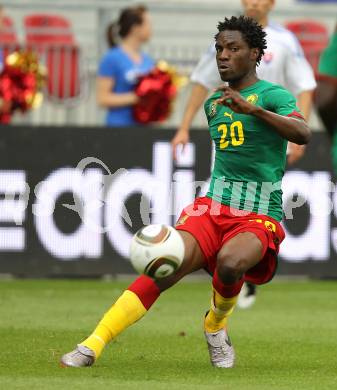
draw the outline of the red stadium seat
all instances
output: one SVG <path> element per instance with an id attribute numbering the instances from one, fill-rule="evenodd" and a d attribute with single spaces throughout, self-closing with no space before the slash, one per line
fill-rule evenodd
<path id="1" fill-rule="evenodd" d="M 3 51 L 4 57 L 5 57 L 12 52 L 16 50 L 18 50 L 19 46 L 15 29 L 14 24 L 12 20 L 9 16 L 4 16 L 2 22 L 3 24 L 1 29 L 0 30 L 0 45 Z"/>
<path id="2" fill-rule="evenodd" d="M 58 44 L 74 44 L 74 40 L 70 24 L 67 19 L 63 17 L 58 15 L 40 14 L 36 14 L 32 15 L 25 16 L 24 23 L 26 31 L 26 37 L 27 43 L 34 44 L 44 44 L 49 45 L 53 43 Z"/>
<path id="3" fill-rule="evenodd" d="M 2 22 L 3 24 L 1 29 L 0 30 L 0 42 L 3 44 L 16 44 L 17 42 L 17 37 L 13 22 L 11 18 L 7 16 L 4 16 Z"/>
<path id="4" fill-rule="evenodd" d="M 77 46 L 73 45 L 68 45 L 66 46 L 49 46 L 47 51 L 46 62 L 48 77 L 48 89 L 49 97 L 53 99 L 71 99 L 80 96 L 79 61 L 79 50 Z"/>
<path id="5" fill-rule="evenodd" d="M 26 33 L 26 43 L 27 47 L 38 52 L 47 69 L 47 78 L 48 76 L 47 87 L 48 97 L 53 100 L 62 101 L 76 98 L 80 96 L 80 51 L 75 41 L 70 24 L 67 19 L 59 15 L 39 14 L 26 16 L 24 20 L 24 25 Z"/>
<path id="6" fill-rule="evenodd" d="M 327 46 L 329 39 L 329 35 L 328 30 L 325 25 L 315 21 L 309 20 L 298 20 L 286 23 L 286 27 L 295 34 L 299 41 L 303 49 L 305 55 L 308 61 L 311 65 L 314 71 L 315 75 L 317 75 L 319 59 L 321 53 L 323 49 Z"/>

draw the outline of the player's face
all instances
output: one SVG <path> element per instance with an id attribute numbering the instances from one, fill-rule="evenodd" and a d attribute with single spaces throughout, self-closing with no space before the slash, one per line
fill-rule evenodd
<path id="1" fill-rule="evenodd" d="M 256 65 L 256 59 L 258 55 L 258 49 L 251 49 L 242 37 L 241 32 L 237 31 L 226 30 L 220 33 L 217 38 L 215 46 L 216 50 L 216 56 L 217 64 L 221 79 L 229 82 L 239 80 L 249 73 Z"/>
<path id="2" fill-rule="evenodd" d="M 254 19 L 259 22 L 265 18 L 266 18 L 269 13 L 273 7 L 275 2 L 274 0 L 242 0 L 242 4 L 244 9 L 245 15 Z"/>
<path id="3" fill-rule="evenodd" d="M 142 24 L 138 26 L 138 32 L 140 39 L 141 37 L 142 42 L 146 42 L 151 38 L 152 32 L 152 25 L 150 16 L 148 12 L 144 12 L 142 16 L 142 20 L 143 20 Z"/>

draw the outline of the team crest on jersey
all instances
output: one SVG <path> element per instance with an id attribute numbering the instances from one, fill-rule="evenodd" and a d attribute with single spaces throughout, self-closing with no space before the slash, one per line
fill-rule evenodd
<path id="1" fill-rule="evenodd" d="M 212 117 L 216 114 L 217 103 L 216 102 L 212 102 L 212 103 L 209 110 L 209 116 Z"/>
<path id="2" fill-rule="evenodd" d="M 253 95 L 249 95 L 246 100 L 248 101 L 246 102 L 248 102 L 255 105 L 257 103 L 258 99 L 258 95 L 256 94 L 251 94 Z"/>

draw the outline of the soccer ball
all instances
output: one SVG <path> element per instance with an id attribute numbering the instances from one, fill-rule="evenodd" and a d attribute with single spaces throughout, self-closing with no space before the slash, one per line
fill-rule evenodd
<path id="1" fill-rule="evenodd" d="M 184 243 L 180 235 L 173 227 L 159 224 L 155 224 L 146 226 L 140 229 L 133 237 L 130 248 L 130 259 L 133 266 L 138 273 L 147 275 L 153 278 L 158 279 L 166 277 L 173 274 L 181 265 L 184 257 Z"/>

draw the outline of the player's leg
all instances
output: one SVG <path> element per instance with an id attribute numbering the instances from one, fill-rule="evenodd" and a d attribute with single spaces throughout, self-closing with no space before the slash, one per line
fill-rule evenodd
<path id="1" fill-rule="evenodd" d="M 228 368 L 233 367 L 235 358 L 234 350 L 229 339 L 227 332 L 227 327 L 228 319 L 233 311 L 243 284 L 243 276 L 248 270 L 256 265 L 262 258 L 265 252 L 265 247 L 258 237 L 254 233 L 248 232 L 238 234 L 224 244 L 218 254 L 216 267 L 213 279 L 213 294 L 210 309 L 205 318 L 204 326 L 211 362 L 216 367 Z"/>
<path id="2" fill-rule="evenodd" d="M 213 279 L 213 288 L 217 300 L 214 304 L 214 310 L 212 307 L 206 319 L 206 325 L 209 330 L 219 330 L 227 325 L 227 319 L 233 310 L 243 283 L 243 278 L 244 273 L 257 264 L 262 258 L 265 251 L 264 246 L 258 237 L 253 232 L 244 232 L 238 234 L 223 245 L 218 254 L 216 267 Z"/>
<path id="3" fill-rule="evenodd" d="M 143 275 L 137 278 L 124 292 L 105 314 L 93 332 L 87 339 L 80 343 L 74 351 L 64 355 L 61 359 L 61 364 L 65 366 L 81 367 L 92 365 L 102 352 L 105 346 L 121 332 L 144 316 L 162 292 L 175 284 L 186 275 L 204 267 L 204 257 L 196 240 L 190 233 L 183 231 L 179 231 L 183 239 L 185 247 L 185 254 L 183 263 L 176 273 L 168 277 L 161 280 L 155 280 Z"/>

